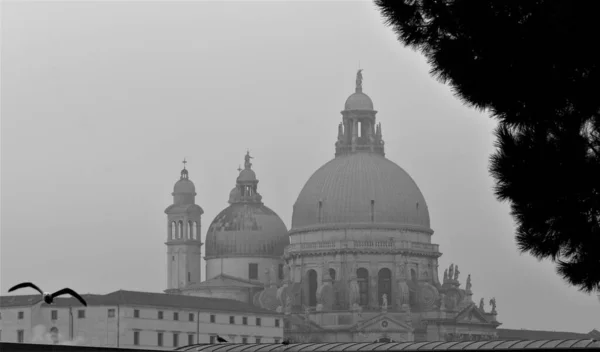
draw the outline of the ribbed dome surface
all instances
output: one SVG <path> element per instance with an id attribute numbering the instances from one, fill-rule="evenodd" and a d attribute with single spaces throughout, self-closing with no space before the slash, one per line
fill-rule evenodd
<path id="1" fill-rule="evenodd" d="M 245 169 L 241 171 L 237 179 L 237 181 L 244 182 L 253 181 L 257 181 L 255 172 L 251 169 Z"/>
<path id="2" fill-rule="evenodd" d="M 361 92 L 355 92 L 346 99 L 345 106 L 345 110 L 373 110 L 373 102 L 369 96 Z"/>
<path id="3" fill-rule="evenodd" d="M 195 186 L 193 182 L 188 179 L 179 179 L 175 184 L 173 193 L 195 193 Z"/>
<path id="4" fill-rule="evenodd" d="M 346 227 L 351 224 L 376 224 L 394 227 L 409 227 L 430 230 L 430 219 L 425 199 L 413 179 L 399 166 L 382 156 L 374 153 L 362 152 L 337 157 L 324 165 L 311 176 L 300 193 L 294 206 L 292 221 L 292 230 L 308 227 L 330 226 L 334 224 Z M 319 217 L 319 203 L 321 199 L 321 214 Z M 370 200 L 374 200 L 372 213 Z"/>
<path id="5" fill-rule="evenodd" d="M 285 224 L 277 214 L 261 203 L 235 203 L 223 210 L 212 222 L 207 232 L 206 241 L 206 257 L 225 256 L 282 256 L 284 249 L 289 243 L 289 238 Z"/>

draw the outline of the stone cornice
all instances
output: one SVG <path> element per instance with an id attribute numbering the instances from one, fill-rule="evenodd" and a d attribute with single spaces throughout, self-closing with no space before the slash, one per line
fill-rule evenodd
<path id="1" fill-rule="evenodd" d="M 191 245 L 200 247 L 204 245 L 200 240 L 182 239 L 178 240 L 174 239 L 175 240 L 170 240 L 164 243 L 166 245 Z"/>
<path id="2" fill-rule="evenodd" d="M 354 240 L 344 240 L 342 241 L 314 242 L 292 243 L 284 249 L 284 258 L 299 256 L 307 256 L 329 254 L 353 253 L 358 254 L 380 254 L 387 255 L 400 254 L 433 258 L 437 258 L 442 255 L 439 251 L 439 245 L 435 244 L 397 240 L 385 241 L 387 240 L 366 240 L 362 241 Z"/>
<path id="3" fill-rule="evenodd" d="M 294 257 L 320 256 L 330 254 L 368 254 L 391 255 L 404 255 L 417 257 L 438 258 L 442 256 L 442 252 L 424 252 L 409 250 L 393 250 L 371 249 L 354 249 L 347 248 L 343 249 L 319 249 L 297 252 L 291 252 L 284 254 L 283 258 L 286 259 Z"/>
<path id="4" fill-rule="evenodd" d="M 361 230 L 365 229 L 376 230 L 398 230 L 403 231 L 419 232 L 431 235 L 435 232 L 428 227 L 418 225 L 387 223 L 372 223 L 325 223 L 297 228 L 293 228 L 287 233 L 290 235 L 301 233 L 334 230 L 345 230 L 354 229 Z"/>

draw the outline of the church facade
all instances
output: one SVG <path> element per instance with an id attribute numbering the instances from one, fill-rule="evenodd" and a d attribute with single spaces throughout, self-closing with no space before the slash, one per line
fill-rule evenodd
<path id="1" fill-rule="evenodd" d="M 360 69 L 357 74 L 355 92 L 346 100 L 335 146 L 335 157 L 313 173 L 301 190 L 293 208 L 291 230 L 287 229 L 280 217 L 264 204 L 258 190 L 258 180 L 252 166 L 250 153 L 246 154 L 244 165 L 229 196 L 230 205 L 217 216 L 208 227 L 205 246 L 206 278 L 202 281 L 200 275 L 200 219 L 203 211 L 195 202 L 195 189 L 185 168 L 174 188 L 174 204 L 167 208 L 168 224 L 168 293 L 208 297 L 224 297 L 246 302 L 283 314 L 285 338 L 299 342 L 446 341 L 496 339 L 498 325 L 495 298 L 489 301 L 490 308 L 485 310 L 483 297 L 478 304 L 474 302 L 470 275 L 462 280 L 458 266 L 452 265 L 441 273 L 438 266 L 439 248 L 432 240 L 432 232 L 426 200 L 414 180 L 400 167 L 386 158 L 381 124 L 377 122 L 373 102 L 362 90 L 362 73 Z"/>

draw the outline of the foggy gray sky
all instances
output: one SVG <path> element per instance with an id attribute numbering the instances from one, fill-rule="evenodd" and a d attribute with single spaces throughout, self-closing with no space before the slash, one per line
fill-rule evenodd
<path id="1" fill-rule="evenodd" d="M 62 3 L 2 2 L 1 238 L 1 293 L 19 281 L 32 280 L 48 291 L 69 286 L 83 293 L 106 293 L 119 289 L 158 291 L 166 289 L 166 207 L 172 202 L 171 191 L 178 178 L 184 156 L 197 190 L 197 203 L 204 207 L 203 230 L 225 206 L 247 147 L 251 152 L 263 200 L 290 226 L 292 205 L 309 175 L 334 156 L 334 144 L 345 100 L 353 91 L 358 62 L 364 70 L 364 91 L 373 99 L 386 143 L 386 155 L 414 178 L 428 202 L 435 242 L 441 246 L 440 271 L 452 263 L 459 264 L 462 282 L 471 273 L 475 299 L 496 297 L 501 327 L 587 332 L 600 326 L 600 305 L 597 298 L 579 292 L 556 275 L 552 264 L 518 254 L 508 205 L 495 200 L 487 164 L 493 148 L 495 120 L 466 107 L 428 73 L 430 69 L 422 55 L 403 47 L 382 21 L 372 2 L 336 2 L 104 2 Z"/>

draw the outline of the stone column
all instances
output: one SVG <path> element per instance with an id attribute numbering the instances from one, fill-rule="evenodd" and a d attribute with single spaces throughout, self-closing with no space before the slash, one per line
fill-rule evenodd
<path id="1" fill-rule="evenodd" d="M 354 152 L 356 149 L 357 142 L 358 136 L 358 121 L 355 117 L 352 121 L 353 122 L 352 141 L 352 151 Z"/>
<path id="2" fill-rule="evenodd" d="M 369 306 L 373 309 L 379 309 L 379 298 L 380 300 L 378 289 L 378 270 L 377 263 L 372 261 L 370 264 L 370 278 L 369 289 L 371 294 L 369 296 L 370 303 Z"/>

